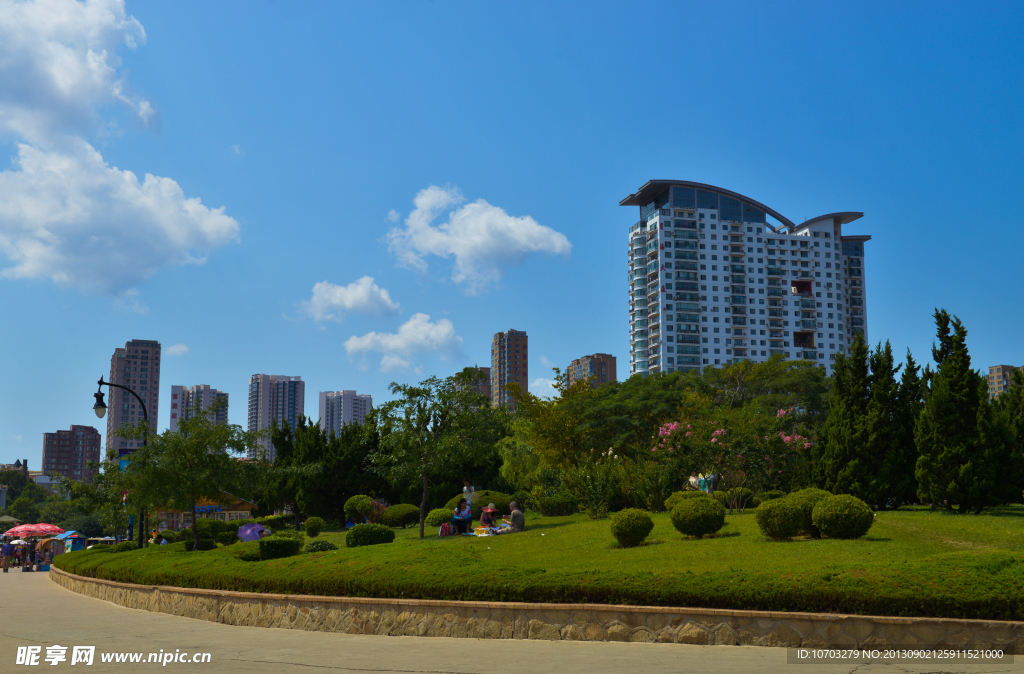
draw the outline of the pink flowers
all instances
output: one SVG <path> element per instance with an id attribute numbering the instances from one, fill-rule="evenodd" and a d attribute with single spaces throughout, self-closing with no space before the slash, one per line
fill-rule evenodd
<path id="1" fill-rule="evenodd" d="M 777 412 L 777 418 L 781 418 L 785 416 L 787 412 L 785 409 L 779 409 Z"/>
<path id="2" fill-rule="evenodd" d="M 670 422 L 662 425 L 659 429 L 658 433 L 660 437 L 665 437 L 670 435 L 677 430 L 679 426 L 679 422 Z"/>
<path id="3" fill-rule="evenodd" d="M 691 435 L 691 431 L 687 431 L 685 435 L 686 437 L 690 437 Z"/>
<path id="4" fill-rule="evenodd" d="M 713 437 L 711 440 L 712 443 L 716 443 L 718 442 L 718 438 L 717 437 Z"/>
<path id="5" fill-rule="evenodd" d="M 804 443 L 804 449 L 808 449 L 811 447 L 811 443 L 809 442 Z"/>

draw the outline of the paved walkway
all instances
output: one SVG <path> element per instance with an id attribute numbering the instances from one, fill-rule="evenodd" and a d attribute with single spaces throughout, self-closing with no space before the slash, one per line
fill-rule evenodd
<path id="1" fill-rule="evenodd" d="M 154 671 L 158 664 L 102 664 L 99 655 L 104 652 L 210 652 L 210 664 L 168 663 L 163 671 L 202 670 L 219 673 L 362 672 L 420 672 L 434 674 L 533 674 L 560 674 L 618 672 L 719 674 L 728 673 L 856 674 L 947 672 L 1024 673 L 1024 655 L 1015 664 L 965 667 L 955 663 L 910 665 L 788 664 L 786 650 L 755 647 L 716 647 L 655 644 L 592 643 L 367 636 L 229 626 L 122 607 L 69 592 L 50 581 L 47 573 L 12 572 L 0 575 L 0 672 L 21 671 L 15 664 L 18 646 L 42 646 L 40 665 L 53 672 L 45 659 L 47 646 L 96 646 L 95 664 L 85 672 L 121 671 L 140 668 Z M 71 649 L 67 651 L 68 660 L 55 666 L 70 667 Z"/>

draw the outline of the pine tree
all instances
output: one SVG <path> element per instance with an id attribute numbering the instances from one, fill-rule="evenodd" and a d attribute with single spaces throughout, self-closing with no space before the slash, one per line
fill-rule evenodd
<path id="1" fill-rule="evenodd" d="M 837 353 L 833 368 L 834 383 L 830 398 L 829 413 L 821 434 L 819 459 L 814 470 L 815 480 L 820 487 L 834 493 L 847 493 L 858 495 L 865 489 L 861 449 L 866 445 L 867 433 L 865 422 L 869 398 L 868 348 L 859 332 L 853 342 L 850 354 Z"/>
<path id="2" fill-rule="evenodd" d="M 915 427 L 923 405 L 923 397 L 924 385 L 920 375 L 920 369 L 908 350 L 892 419 L 892 429 L 894 436 L 882 470 L 887 477 L 887 488 L 890 501 L 894 507 L 917 501 L 917 481 L 915 475 L 915 467 L 918 455 L 915 439 Z"/>
<path id="3" fill-rule="evenodd" d="M 864 422 L 866 429 L 866 443 L 861 447 L 855 448 L 863 474 L 860 493 L 853 494 L 875 507 L 883 509 L 889 507 L 894 497 L 894 486 L 901 480 L 899 472 L 903 467 L 898 459 L 900 435 L 894 423 L 899 401 L 899 385 L 895 377 L 901 366 L 895 366 L 890 343 L 886 342 L 884 346 L 880 345 L 868 356 L 871 373 L 869 379 L 870 397 Z"/>
<path id="4" fill-rule="evenodd" d="M 967 331 L 959 319 L 937 309 L 934 315 L 937 327 L 938 345 L 931 350 L 938 369 L 931 375 L 931 386 L 915 430 L 915 439 L 919 454 L 915 472 L 918 482 L 918 495 L 922 502 L 949 508 L 956 504 L 961 512 L 973 511 L 980 512 L 991 496 L 984 491 L 991 486 L 991 465 L 986 465 L 988 458 L 978 431 L 988 432 L 986 411 L 978 408 L 988 404 L 983 395 L 981 377 L 971 369 L 971 362 L 966 343 Z"/>

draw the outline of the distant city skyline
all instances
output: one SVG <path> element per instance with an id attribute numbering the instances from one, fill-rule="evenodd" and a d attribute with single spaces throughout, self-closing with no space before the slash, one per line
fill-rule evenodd
<path id="1" fill-rule="evenodd" d="M 392 8 L 376 4 L 72 2 L 23 0 L 1 18 L 0 63 L 0 311 L 11 328 L 0 332 L 6 386 L 0 388 L 0 462 L 41 466 L 41 433 L 93 424 L 110 444 L 110 428 L 91 413 L 97 378 L 110 376 L 112 350 L 137 337 L 161 343 L 159 394 L 147 403 L 160 433 L 170 426 L 170 384 L 207 383 L 230 396 L 229 422 L 247 427 L 251 373 L 300 373 L 307 389 L 302 408 L 315 415 L 318 392 L 342 388 L 372 395 L 377 406 L 392 398 L 388 388 L 491 363 L 492 336 L 513 326 L 530 334 L 525 385 L 536 395 L 551 395 L 554 372 L 586 354 L 616 355 L 621 379 L 629 374 L 630 332 L 624 244 L 638 207 L 621 208 L 620 200 L 651 179 L 695 181 L 750 196 L 798 223 L 845 208 L 866 216 L 843 225 L 843 236 L 865 235 L 869 338 L 927 365 L 935 335 L 932 312 L 940 306 L 964 320 L 974 368 L 1024 363 L 1020 340 L 1024 318 L 1004 304 L 1023 288 L 1014 265 L 995 264 L 992 251 L 1024 248 L 1024 231 L 999 219 L 1015 211 L 1024 142 L 1024 55 L 1019 48 L 1022 3 L 944 4 L 930 12 L 913 5 L 804 5 L 641 3 L 632 12 L 656 18 L 651 30 L 713 26 L 680 40 L 654 38 L 637 50 L 635 22 L 625 21 L 622 5 L 433 3 Z M 822 336 L 799 352 L 828 353 L 828 306 L 821 307 Z M 690 356 L 727 361 L 724 323 L 719 343 Z M 109 417 L 124 413 L 122 396 L 109 393 Z M 381 50 L 375 25 L 386 25 L 393 39 Z M 707 311 L 714 315 L 709 267 Z M 958 209 L 959 199 L 985 204 Z"/>

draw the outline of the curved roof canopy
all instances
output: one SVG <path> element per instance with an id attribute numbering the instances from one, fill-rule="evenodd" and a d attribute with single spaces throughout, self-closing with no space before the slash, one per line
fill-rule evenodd
<path id="1" fill-rule="evenodd" d="M 678 186 L 703 190 L 720 194 L 745 203 L 772 216 L 789 229 L 795 229 L 797 225 L 776 211 L 753 199 L 726 189 L 710 185 L 688 181 L 664 180 L 651 180 L 644 184 L 637 192 L 626 197 L 619 202 L 621 206 L 642 206 L 652 201 L 654 197 L 670 186 Z"/>
<path id="2" fill-rule="evenodd" d="M 860 212 L 838 212 L 824 215 L 807 220 L 799 225 L 790 228 L 793 232 L 809 226 L 814 223 L 826 220 L 830 220 L 839 225 L 844 225 L 863 217 L 864 213 Z"/>

